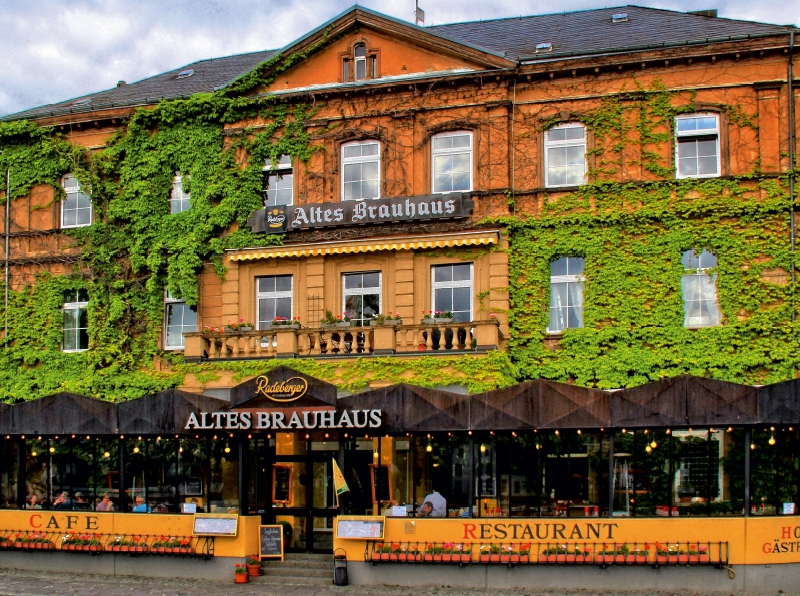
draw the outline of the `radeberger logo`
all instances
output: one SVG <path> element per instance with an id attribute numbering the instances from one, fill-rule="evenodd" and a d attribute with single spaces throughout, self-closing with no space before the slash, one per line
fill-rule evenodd
<path id="1" fill-rule="evenodd" d="M 294 377 L 281 382 L 270 383 L 268 376 L 259 376 L 256 380 L 257 384 L 256 391 L 256 395 L 262 395 L 276 402 L 285 403 L 294 401 L 300 398 L 307 392 L 308 384 L 306 380 L 300 377 Z"/>
<path id="2" fill-rule="evenodd" d="M 278 209 L 276 208 L 266 212 L 266 220 L 269 228 L 283 228 L 286 221 L 286 216 L 283 209 Z"/>

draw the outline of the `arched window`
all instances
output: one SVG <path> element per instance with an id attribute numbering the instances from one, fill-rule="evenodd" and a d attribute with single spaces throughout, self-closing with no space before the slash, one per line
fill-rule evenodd
<path id="1" fill-rule="evenodd" d="M 440 134 L 433 137 L 431 147 L 431 183 L 432 193 L 468 192 L 472 190 L 472 133 L 468 131 L 459 131 Z"/>
<path id="2" fill-rule="evenodd" d="M 715 326 L 721 323 L 721 315 L 718 305 L 716 282 L 716 274 L 710 275 L 708 271 L 717 267 L 717 257 L 711 252 L 704 248 L 699 254 L 697 250 L 688 250 L 683 253 L 682 262 L 687 273 L 682 276 L 681 282 L 685 313 L 684 326 L 689 328 Z"/>
<path id="3" fill-rule="evenodd" d="M 62 186 L 66 194 L 66 198 L 62 201 L 61 210 L 61 228 L 67 228 L 83 227 L 91 224 L 92 216 L 92 205 L 89 195 L 84 193 L 78 180 L 71 174 L 67 174 L 62 179 Z"/>
<path id="4" fill-rule="evenodd" d="M 349 143 L 342 146 L 342 166 L 341 170 L 342 186 L 342 200 L 350 200 L 377 199 L 380 195 L 380 145 L 376 140 Z"/>
<path id="5" fill-rule="evenodd" d="M 353 54 L 344 58 L 343 63 L 343 81 L 347 82 L 352 80 L 356 81 L 363 80 L 370 78 L 377 78 L 377 55 L 368 53 L 365 43 L 356 43 L 353 48 Z"/>
<path id="6" fill-rule="evenodd" d="M 559 333 L 565 329 L 583 327 L 583 309 L 584 259 L 580 257 L 563 257 L 551 263 L 550 292 L 550 320 L 547 331 L 551 333 Z"/>

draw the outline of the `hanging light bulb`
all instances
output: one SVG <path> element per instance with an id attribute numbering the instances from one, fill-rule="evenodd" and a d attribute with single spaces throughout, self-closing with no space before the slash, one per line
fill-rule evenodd
<path id="1" fill-rule="evenodd" d="M 178 450 L 179 453 L 183 453 L 183 448 L 181 445 Z"/>
<path id="2" fill-rule="evenodd" d="M 671 429 L 667 429 L 666 432 L 667 435 L 670 435 L 671 433 Z"/>
<path id="3" fill-rule="evenodd" d="M 428 452 L 432 452 L 433 450 L 433 448 L 431 444 L 429 442 L 426 447 L 426 451 Z"/>
<path id="4" fill-rule="evenodd" d="M 577 432 L 578 435 L 582 435 L 582 430 L 580 429 L 578 429 Z"/>
<path id="5" fill-rule="evenodd" d="M 650 445 L 651 448 L 653 449 L 657 448 L 657 444 L 655 440 L 653 440 Z"/>
<path id="6" fill-rule="evenodd" d="M 626 434 L 627 432 L 627 431 L 624 427 L 621 432 L 623 433 L 621 434 Z"/>
<path id="7" fill-rule="evenodd" d="M 481 453 L 485 453 L 486 451 L 486 445 L 481 443 L 480 448 Z"/>
<path id="8" fill-rule="evenodd" d="M 103 457 L 106 459 L 110 458 L 110 452 L 106 451 L 103 453 Z"/>
<path id="9" fill-rule="evenodd" d="M 227 441 L 226 440 L 226 445 L 224 449 L 224 451 L 226 454 L 230 453 L 231 450 Z"/>
<path id="10" fill-rule="evenodd" d="M 647 445 L 645 449 L 646 452 L 649 453 L 652 451 L 652 447 L 649 445 Z"/>
<path id="11" fill-rule="evenodd" d="M 133 453 L 139 453 L 140 450 L 138 444 L 133 448 Z"/>
<path id="12" fill-rule="evenodd" d="M 771 445 L 775 445 L 776 441 L 774 437 L 775 436 L 771 436 L 768 442 L 770 446 Z"/>
<path id="13" fill-rule="evenodd" d="M 755 450 L 756 449 L 756 445 L 757 444 L 753 443 L 752 442 L 750 446 L 751 450 Z"/>
<path id="14" fill-rule="evenodd" d="M 536 445 L 536 449 L 538 450 L 541 449 L 541 445 L 537 443 Z"/>
<path id="15" fill-rule="evenodd" d="M 32 457 L 35 457 L 39 454 L 34 450 L 33 449 L 31 453 Z"/>
<path id="16" fill-rule="evenodd" d="M 55 452 L 55 448 L 51 446 L 49 449 L 49 453 L 51 453 L 51 454 Z"/>
<path id="17" fill-rule="evenodd" d="M 373 458 L 376 459 L 378 458 L 379 454 L 377 448 L 373 453 Z"/>

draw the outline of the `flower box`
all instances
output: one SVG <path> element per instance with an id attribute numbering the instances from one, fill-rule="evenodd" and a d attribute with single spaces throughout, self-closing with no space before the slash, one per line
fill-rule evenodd
<path id="1" fill-rule="evenodd" d="M 237 330 L 229 326 L 225 326 L 224 329 L 225 332 L 230 333 L 235 333 Z"/>
<path id="2" fill-rule="evenodd" d="M 389 326 L 397 326 L 402 325 L 402 320 L 398 319 L 394 319 L 390 320 L 385 320 L 381 323 L 377 323 L 380 325 Z"/>
<path id="3" fill-rule="evenodd" d="M 422 320 L 422 324 L 431 325 L 435 324 L 435 319 L 431 318 L 423 318 Z"/>
<path id="4" fill-rule="evenodd" d="M 323 329 L 332 329 L 336 327 L 336 323 L 322 323 L 321 321 L 320 326 L 320 328 Z"/>
<path id="5" fill-rule="evenodd" d="M 254 327 L 250 326 L 240 326 L 238 330 L 238 331 L 243 333 L 250 332 L 254 330 Z"/>
<path id="6" fill-rule="evenodd" d="M 481 554 L 479 557 L 480 564 L 481 563 L 489 563 L 490 561 L 490 555 L 486 554 Z"/>
<path id="7" fill-rule="evenodd" d="M 441 556 L 441 561 L 444 562 L 448 562 L 446 563 L 452 562 L 453 555 L 449 553 L 443 553 Z"/>
<path id="8" fill-rule="evenodd" d="M 658 554 L 655 561 L 659 564 L 674 564 L 678 562 L 678 557 L 676 554 L 674 555 Z"/>
<path id="9" fill-rule="evenodd" d="M 390 553 L 386 552 L 382 552 L 381 554 L 380 552 L 380 560 L 383 561 L 389 561 L 390 559 Z"/>
<path id="10" fill-rule="evenodd" d="M 496 554 L 490 554 L 489 557 L 489 562 L 492 563 L 496 563 L 500 562 L 500 556 L 502 555 Z"/>
<path id="11" fill-rule="evenodd" d="M 510 555 L 500 555 L 500 562 L 503 563 L 509 563 L 510 561 Z"/>
<path id="12" fill-rule="evenodd" d="M 342 329 L 351 327 L 351 321 L 342 321 L 334 323 L 335 328 L 340 328 Z"/>
<path id="13" fill-rule="evenodd" d="M 380 561 L 381 554 L 382 554 L 379 550 L 375 550 L 372 554 L 372 560 L 375 561 Z"/>
<path id="14" fill-rule="evenodd" d="M 636 554 L 629 557 L 627 562 L 630 564 L 639 564 L 639 565 L 648 563 L 648 554 Z"/>
<path id="15" fill-rule="evenodd" d="M 452 323 L 454 319 L 452 318 L 434 318 L 433 320 L 434 324 L 447 324 Z"/>
<path id="16" fill-rule="evenodd" d="M 690 555 L 686 554 L 679 554 L 677 558 L 679 564 L 688 564 L 690 560 Z"/>
<path id="17" fill-rule="evenodd" d="M 409 555 L 406 553 L 400 553 L 396 555 L 398 561 L 402 562 L 406 562 L 408 559 Z"/>
<path id="18" fill-rule="evenodd" d="M 471 554 L 467 553 L 462 553 L 460 556 L 460 563 L 471 563 Z"/>

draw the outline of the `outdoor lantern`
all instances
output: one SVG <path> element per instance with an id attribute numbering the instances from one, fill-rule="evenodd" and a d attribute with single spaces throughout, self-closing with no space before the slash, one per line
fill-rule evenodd
<path id="1" fill-rule="evenodd" d="M 51 446 L 49 449 L 49 451 L 51 454 L 55 452 L 55 448 Z"/>

